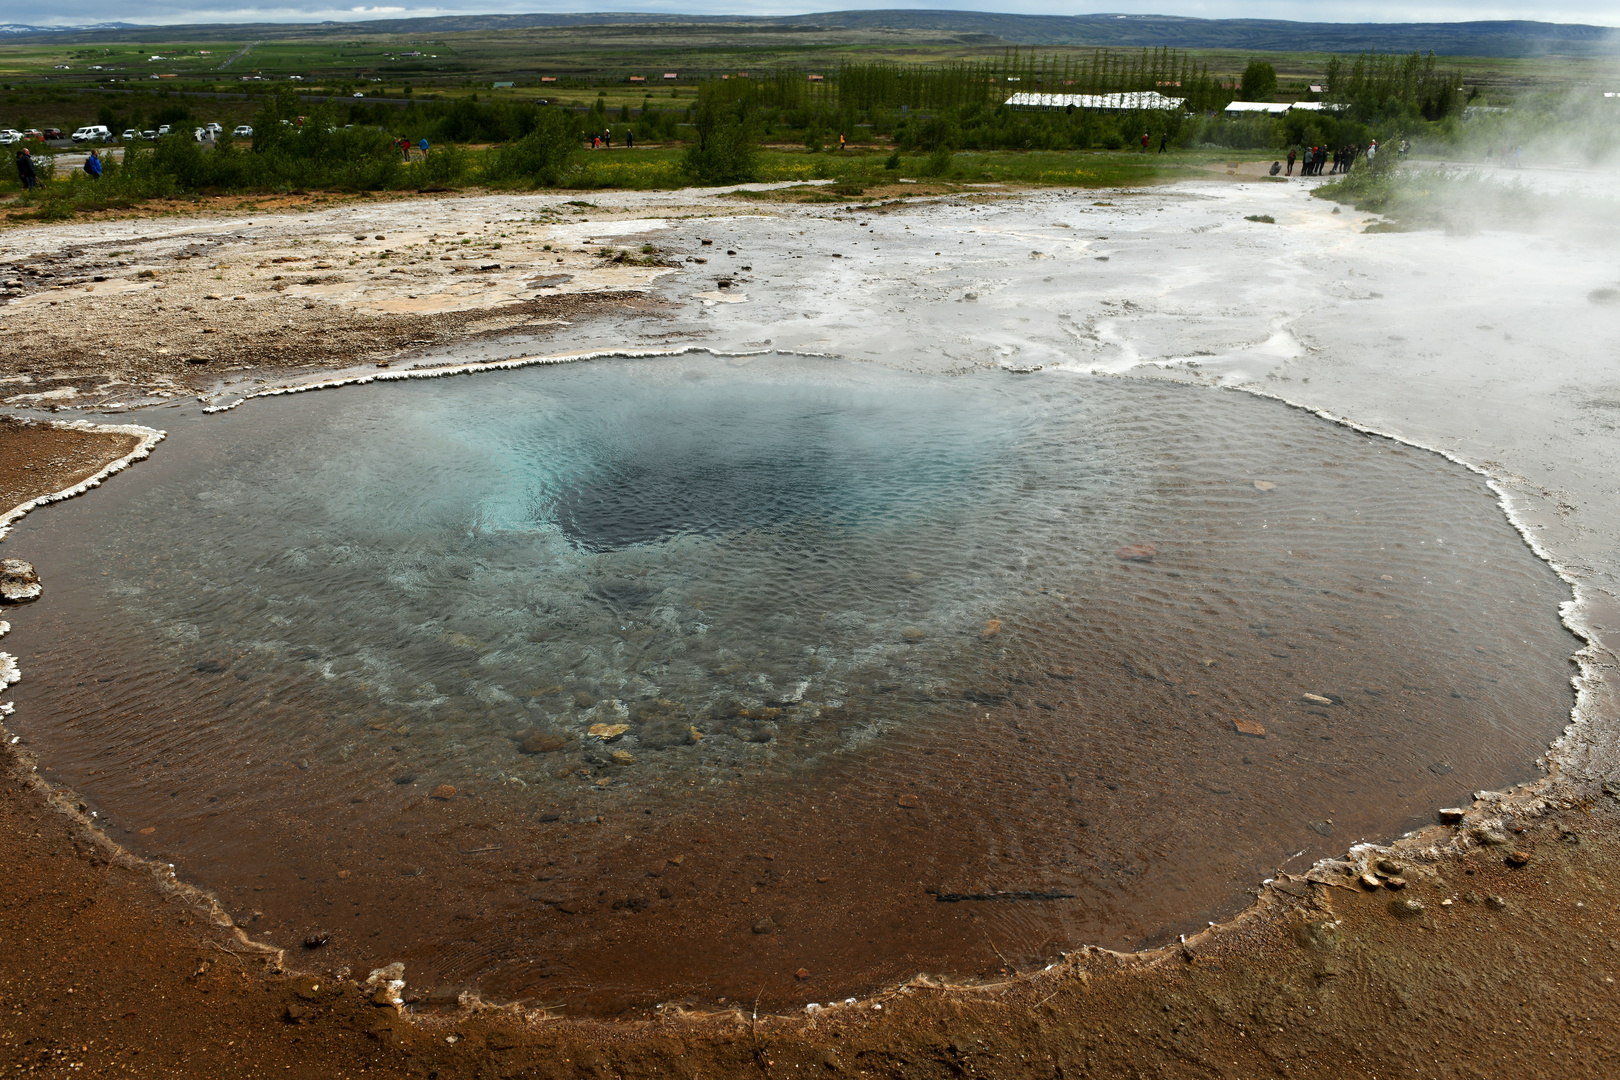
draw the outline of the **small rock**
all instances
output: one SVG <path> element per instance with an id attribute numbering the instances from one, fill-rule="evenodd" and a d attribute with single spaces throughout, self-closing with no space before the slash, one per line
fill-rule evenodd
<path id="1" fill-rule="evenodd" d="M 402 786 L 414 783 L 416 779 L 415 775 L 405 774 L 394 778 L 392 783 Z"/>
<path id="2" fill-rule="evenodd" d="M 556 905 L 557 910 L 570 915 L 577 914 L 582 910 L 583 906 L 579 901 L 565 901 Z"/>
<path id="3" fill-rule="evenodd" d="M 1399 899 L 1390 901 L 1389 908 L 1391 914 L 1398 918 L 1407 919 L 1423 916 L 1426 909 L 1420 901 L 1413 899 Z"/>
<path id="4" fill-rule="evenodd" d="M 1330 837 L 1333 831 L 1331 821 L 1323 820 L 1307 822 L 1307 828 L 1314 833 L 1323 837 Z"/>
<path id="5" fill-rule="evenodd" d="M 1397 875 L 1386 877 L 1383 882 L 1384 886 L 1392 890 L 1397 891 L 1404 889 L 1407 884 L 1406 880 L 1402 877 Z"/>
<path id="6" fill-rule="evenodd" d="M 1492 846 L 1500 846 L 1505 845 L 1509 842 L 1507 836 L 1498 829 L 1484 826 L 1478 826 L 1470 830 L 1470 836 L 1479 843 Z"/>
<path id="7" fill-rule="evenodd" d="M 291 1003 L 286 1006 L 285 1016 L 288 1021 L 294 1023 L 302 1023 L 311 1012 L 310 1007 L 297 1003 Z"/>
<path id="8" fill-rule="evenodd" d="M 1302 699 L 1307 702 L 1324 706 L 1328 706 L 1333 704 L 1332 699 L 1320 695 L 1309 693 L 1303 693 Z"/>
<path id="9" fill-rule="evenodd" d="M 371 1003 L 378 1006 L 391 1006 L 396 1004 L 396 1000 L 399 1000 L 397 992 L 387 986 L 383 986 L 374 991 L 370 998 Z"/>
<path id="10" fill-rule="evenodd" d="M 915 643 L 926 639 L 927 635 L 926 631 L 918 627 L 906 627 L 901 632 L 901 637 L 906 641 L 910 643 Z"/>
<path id="11" fill-rule="evenodd" d="M 676 720 L 650 722 L 638 728 L 636 737 L 640 746 L 645 749 L 660 750 L 676 746 L 690 745 L 696 741 L 693 728 L 689 724 Z"/>
<path id="12" fill-rule="evenodd" d="M 1486 906 L 1497 911 L 1503 911 L 1507 909 L 1507 903 L 1503 897 L 1494 894 L 1486 896 L 1485 900 Z"/>
<path id="13" fill-rule="evenodd" d="M 598 723 L 590 726 L 588 733 L 606 742 L 610 742 L 619 738 L 630 728 L 628 724 L 610 724 Z"/>
<path id="14" fill-rule="evenodd" d="M 1242 719 L 1234 719 L 1232 722 L 1235 730 L 1242 735 L 1258 738 L 1265 738 L 1266 730 L 1263 725 L 1253 721 Z"/>
<path id="15" fill-rule="evenodd" d="M 1450 824 L 1457 824 L 1463 821 L 1466 811 L 1460 808 L 1441 808 L 1438 812 L 1438 816 L 1441 823 Z"/>
<path id="16" fill-rule="evenodd" d="M 1508 866 L 1517 868 L 1527 865 L 1531 860 L 1531 856 L 1530 852 L 1520 849 L 1515 849 L 1507 854 L 1504 861 Z"/>
<path id="17" fill-rule="evenodd" d="M 1381 887 L 1381 881 L 1373 874 L 1369 872 L 1360 875 L 1358 879 L 1359 883 L 1365 888 L 1371 890 L 1375 890 Z"/>
<path id="18" fill-rule="evenodd" d="M 613 751 L 610 756 L 615 763 L 622 765 L 631 765 L 636 763 L 636 758 L 627 750 L 619 749 Z"/>
<path id="19" fill-rule="evenodd" d="M 913 794 L 905 794 L 898 797 L 898 805 L 903 808 L 916 808 L 918 805 L 918 797 Z"/>
<path id="20" fill-rule="evenodd" d="M 1156 556 L 1157 552 L 1156 545 L 1149 543 L 1136 543 L 1122 546 L 1116 550 L 1115 555 L 1117 559 L 1125 561 L 1151 562 Z"/>
<path id="21" fill-rule="evenodd" d="M 981 636 L 986 638 L 995 636 L 1000 633 L 1003 625 L 1002 621 L 998 619 L 987 619 L 981 632 Z"/>
<path id="22" fill-rule="evenodd" d="M 1258 490 L 1263 491 L 1270 491 L 1275 489 L 1278 485 L 1273 482 L 1262 480 L 1255 480 L 1252 485 Z"/>
<path id="23" fill-rule="evenodd" d="M 326 946 L 330 941 L 330 935 L 326 933 L 318 933 L 306 937 L 303 942 L 303 948 L 311 950 L 316 949 Z"/>
<path id="24" fill-rule="evenodd" d="M 0 603 L 21 603 L 35 600 L 41 595 L 42 587 L 39 577 L 32 564 L 19 559 L 0 559 Z"/>
<path id="25" fill-rule="evenodd" d="M 338 871 L 336 876 L 340 879 L 347 879 L 350 875 L 350 871 L 345 869 Z"/>
<path id="26" fill-rule="evenodd" d="M 810 979 L 810 972 L 805 968 L 801 967 L 795 974 L 796 979 L 802 981 Z"/>
<path id="27" fill-rule="evenodd" d="M 1387 875 L 1397 875 L 1403 872 L 1404 868 L 1399 864 L 1388 858 L 1379 858 L 1376 863 L 1377 870 Z"/>
<path id="28" fill-rule="evenodd" d="M 430 798 L 442 800 L 448 800 L 453 799 L 458 790 L 452 785 L 448 784 L 440 784 L 434 788 L 430 795 Z"/>
<path id="29" fill-rule="evenodd" d="M 518 746 L 522 752 L 528 754 L 552 753 L 562 749 L 566 744 L 567 740 L 561 735 L 551 732 L 532 730 L 522 735 Z"/>
<path id="30" fill-rule="evenodd" d="M 751 929 L 754 934 L 763 935 L 773 934 L 777 928 L 773 921 L 768 917 L 759 920 L 754 923 Z"/>

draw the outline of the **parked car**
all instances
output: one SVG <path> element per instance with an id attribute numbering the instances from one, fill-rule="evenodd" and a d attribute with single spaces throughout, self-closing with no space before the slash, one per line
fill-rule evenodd
<path id="1" fill-rule="evenodd" d="M 73 142 L 77 143 L 88 142 L 110 142 L 114 138 L 109 128 L 103 125 L 91 125 L 76 130 L 71 137 Z"/>
<path id="2" fill-rule="evenodd" d="M 12 145 L 22 140 L 22 133 L 13 129 L 4 129 L 0 131 L 0 145 Z"/>
<path id="3" fill-rule="evenodd" d="M 66 137 L 61 129 L 52 127 L 43 130 L 43 137 L 47 140 L 60 140 Z"/>
<path id="4" fill-rule="evenodd" d="M 44 133 L 38 129 L 27 129 L 22 132 L 22 136 L 24 140 L 35 141 L 44 141 Z"/>
<path id="5" fill-rule="evenodd" d="M 216 138 L 223 133 L 223 127 L 219 124 L 215 122 L 210 122 L 203 126 L 211 138 Z"/>
<path id="6" fill-rule="evenodd" d="M 141 138 L 148 141 L 155 140 L 158 136 L 158 131 L 148 129 L 141 132 Z"/>
<path id="7" fill-rule="evenodd" d="M 244 124 L 236 127 L 233 131 L 233 136 L 238 137 L 253 137 L 253 128 L 249 125 Z"/>
<path id="8" fill-rule="evenodd" d="M 128 142 L 133 141 L 139 137 L 140 133 L 135 129 L 126 129 L 122 134 L 123 141 Z"/>
<path id="9" fill-rule="evenodd" d="M 165 136 L 171 133 L 171 125 L 163 124 L 158 128 L 156 133 L 157 137 Z"/>

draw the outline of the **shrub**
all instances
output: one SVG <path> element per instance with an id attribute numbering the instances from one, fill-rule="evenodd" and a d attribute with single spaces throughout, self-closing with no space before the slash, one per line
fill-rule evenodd
<path id="1" fill-rule="evenodd" d="M 580 149 L 580 141 L 568 119 L 558 110 L 546 110 L 537 126 L 522 138 L 492 150 L 486 162 L 486 175 L 493 180 L 524 181 L 537 186 L 557 186 L 573 163 Z"/>

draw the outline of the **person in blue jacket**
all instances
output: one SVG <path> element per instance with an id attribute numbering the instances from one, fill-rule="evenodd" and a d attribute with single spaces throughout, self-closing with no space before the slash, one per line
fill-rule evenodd
<path id="1" fill-rule="evenodd" d="M 97 152 L 91 149 L 83 167 L 85 172 L 94 180 L 99 180 L 102 174 L 103 168 L 102 162 Z"/>

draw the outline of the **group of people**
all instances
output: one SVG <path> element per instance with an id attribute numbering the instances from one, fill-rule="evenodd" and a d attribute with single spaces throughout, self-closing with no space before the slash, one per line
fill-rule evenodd
<path id="1" fill-rule="evenodd" d="M 19 178 L 25 190 L 32 190 L 38 185 L 38 171 L 29 148 L 25 146 L 18 151 L 15 162 Z M 103 164 L 97 151 L 91 149 L 83 166 L 84 171 L 93 180 L 99 180 L 103 172 Z"/>
<path id="2" fill-rule="evenodd" d="M 1292 175 L 1296 161 L 1300 164 L 1300 176 L 1324 176 L 1324 168 L 1331 164 L 1325 175 L 1348 173 L 1358 158 L 1364 155 L 1370 160 L 1377 153 L 1377 143 L 1374 139 L 1365 150 L 1358 145 L 1347 145 L 1334 152 L 1325 147 L 1313 146 L 1304 148 L 1302 154 L 1291 147 L 1287 156 L 1287 175 Z"/>
<path id="3" fill-rule="evenodd" d="M 606 128 L 600 133 L 592 133 L 591 138 L 591 149 L 611 148 L 612 144 L 611 128 Z M 625 148 L 634 148 L 634 134 L 631 130 L 625 133 L 624 142 Z"/>
<path id="4" fill-rule="evenodd" d="M 401 151 L 405 161 L 411 161 L 412 144 L 408 138 L 400 138 L 394 142 L 395 147 Z M 417 147 L 424 158 L 428 155 L 430 147 L 429 141 L 424 137 L 418 142 Z"/>

